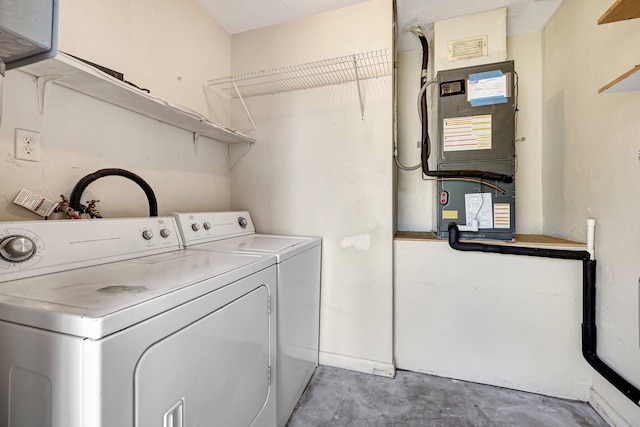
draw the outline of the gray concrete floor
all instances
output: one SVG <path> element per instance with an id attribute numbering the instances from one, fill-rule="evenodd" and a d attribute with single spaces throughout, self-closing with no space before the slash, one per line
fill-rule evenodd
<path id="1" fill-rule="evenodd" d="M 392 379 L 323 366 L 319 366 L 286 427 L 338 427 L 342 426 L 357 427 L 486 427 L 563 427 L 608 426 L 589 404 L 496 387 L 437 377 L 406 371 L 397 371 L 396 378 Z"/>

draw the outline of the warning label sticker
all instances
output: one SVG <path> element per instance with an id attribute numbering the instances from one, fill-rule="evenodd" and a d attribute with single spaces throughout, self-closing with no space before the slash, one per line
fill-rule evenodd
<path id="1" fill-rule="evenodd" d="M 476 116 L 471 116 L 451 118 L 447 118 L 443 120 L 443 147 L 444 151 L 457 151 L 492 149 L 492 126 L 491 115 L 478 115 Z"/>
<path id="2" fill-rule="evenodd" d="M 500 228 L 507 229 L 511 227 L 510 220 L 510 203 L 494 203 L 494 228 Z"/>
<path id="3" fill-rule="evenodd" d="M 442 210 L 442 219 L 451 220 L 457 220 L 458 218 L 458 211 L 456 210 Z"/>

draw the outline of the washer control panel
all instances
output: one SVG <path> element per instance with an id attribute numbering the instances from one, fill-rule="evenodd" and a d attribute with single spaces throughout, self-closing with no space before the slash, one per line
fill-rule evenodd
<path id="1" fill-rule="evenodd" d="M 228 212 L 210 212 L 188 213 L 173 213 L 171 214 L 176 220 L 184 242 L 186 246 L 246 235 L 255 234 L 255 228 L 248 211 L 232 211 Z"/>
<path id="2" fill-rule="evenodd" d="M 175 221 L 172 217 L 156 217 L 152 218 L 134 218 L 112 219 L 0 222 L 0 282 L 12 280 L 60 271 L 151 255 L 181 249 L 182 243 Z"/>

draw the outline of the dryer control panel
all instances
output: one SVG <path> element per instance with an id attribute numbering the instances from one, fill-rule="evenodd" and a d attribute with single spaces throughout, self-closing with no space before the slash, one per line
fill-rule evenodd
<path id="1" fill-rule="evenodd" d="M 229 238 L 255 234 L 255 228 L 250 215 L 248 211 L 233 211 L 229 212 L 208 212 L 186 213 L 173 213 L 171 214 L 176 220 L 181 233 L 185 246 L 190 246 L 194 244 L 210 242 Z"/>

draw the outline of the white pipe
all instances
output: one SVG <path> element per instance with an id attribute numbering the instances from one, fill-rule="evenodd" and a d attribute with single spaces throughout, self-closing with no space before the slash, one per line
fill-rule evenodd
<path id="1" fill-rule="evenodd" d="M 587 219 L 587 250 L 590 254 L 591 260 L 595 260 L 595 248 L 594 244 L 595 236 L 595 223 L 596 223 L 595 219 Z"/>

